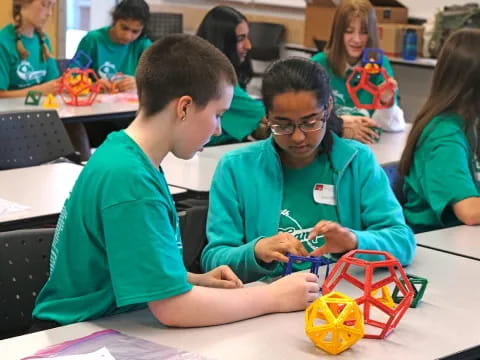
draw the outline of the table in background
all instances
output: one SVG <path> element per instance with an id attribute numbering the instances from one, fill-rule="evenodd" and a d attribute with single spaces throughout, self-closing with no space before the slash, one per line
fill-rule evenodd
<path id="1" fill-rule="evenodd" d="M 94 103 L 90 106 L 75 106 L 65 105 L 58 95 L 56 98 L 59 105 L 57 110 L 61 119 L 66 123 L 77 122 L 104 121 L 109 120 L 113 121 L 118 120 L 133 119 L 138 109 L 138 102 L 128 101 L 118 101 L 115 99 L 121 99 L 121 94 L 116 95 L 99 95 Z M 19 98 L 0 99 L 0 112 L 40 111 L 44 109 L 42 105 L 35 106 L 24 104 L 25 98 L 20 96 Z M 46 97 L 43 96 L 41 102 L 42 104 Z"/>
<path id="2" fill-rule="evenodd" d="M 421 246 L 469 258 L 476 260 L 480 260 L 480 226 L 470 226 L 462 225 L 460 226 L 453 227 L 417 234 L 416 237 L 417 244 Z"/>
<path id="3" fill-rule="evenodd" d="M 91 322 L 75 324 L 6 340 L 0 341 L 0 352 L 4 360 L 19 359 L 47 346 L 83 336 L 102 329 L 114 329 L 133 336 L 196 353 L 209 358 L 234 360 L 239 359 L 310 359 L 315 360 L 328 357 L 326 353 L 316 348 L 305 335 L 304 322 L 304 312 L 268 315 L 226 325 L 187 329 L 173 328 L 167 329 L 162 327 L 146 309 L 135 313 L 124 314 Z M 422 302 L 414 309 L 409 309 L 397 328 L 384 340 L 362 339 L 350 349 L 335 357 L 339 359 L 368 359 L 372 360 L 397 359 L 431 359 L 450 354 L 480 344 L 480 334 L 475 319 L 480 318 L 480 292 L 471 290 L 477 283 L 480 270 L 480 262 L 424 248 L 419 248 L 413 264 L 407 268 L 408 272 L 427 278 L 429 283 Z"/>
<path id="4" fill-rule="evenodd" d="M 56 163 L 30 167 L 0 171 L 0 198 L 21 205 L 30 207 L 25 210 L 12 212 L 7 214 L 0 215 L 0 231 L 16 229 L 28 226 L 32 226 L 46 224 L 55 224 L 59 214 L 83 167 L 79 165 L 68 163 Z M 184 189 L 173 187 L 169 187 L 173 196 L 185 193 Z"/>

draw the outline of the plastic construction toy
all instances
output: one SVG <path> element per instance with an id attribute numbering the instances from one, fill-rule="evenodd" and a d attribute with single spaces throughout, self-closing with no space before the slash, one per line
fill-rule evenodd
<path id="1" fill-rule="evenodd" d="M 422 299 L 428 283 L 428 279 L 411 274 L 407 274 L 407 277 L 413 289 L 414 293 L 413 301 L 410 306 L 412 308 L 416 308 L 418 304 Z M 403 300 L 403 296 L 399 295 L 400 291 L 396 286 L 392 295 L 394 303 L 399 303 Z M 403 283 L 403 280 L 400 281 Z"/>
<path id="2" fill-rule="evenodd" d="M 340 258 L 323 284 L 323 293 L 327 294 L 334 290 L 340 282 L 356 296 L 352 296 L 363 311 L 365 326 L 365 338 L 382 339 L 392 332 L 408 309 L 413 299 L 414 291 L 405 273 L 397 259 L 390 254 L 382 251 L 352 250 Z M 403 299 L 397 304 L 393 304 L 387 301 L 381 298 L 377 298 L 371 293 L 390 286 L 396 286 Z M 358 257 L 372 256 L 379 261 L 369 261 Z M 374 280 L 373 276 L 375 271 L 382 269 L 379 273 Z M 344 291 L 349 295 L 351 293 Z"/>
<path id="3" fill-rule="evenodd" d="M 118 93 L 119 91 L 117 87 L 117 83 L 122 80 L 126 78 L 126 76 L 122 73 L 119 72 L 112 76 L 109 80 L 110 81 L 112 85 L 111 86 L 110 93 Z"/>
<path id="4" fill-rule="evenodd" d="M 383 58 L 384 54 L 382 50 L 366 48 L 363 53 L 361 65 L 354 68 L 352 72 L 347 79 L 346 86 L 349 94 L 356 107 L 371 110 L 381 109 L 391 107 L 394 101 L 393 97 L 388 104 L 382 104 L 380 100 L 380 96 L 384 91 L 389 90 L 395 93 L 395 85 L 388 81 L 389 77 L 382 65 Z M 363 98 L 361 102 L 359 92 L 362 91 Z"/>
<path id="5" fill-rule="evenodd" d="M 100 85 L 96 73 L 91 69 L 70 68 L 72 69 L 67 69 L 60 79 L 59 92 L 65 104 L 76 106 L 87 106 L 91 105 L 100 91 Z"/>
<path id="6" fill-rule="evenodd" d="M 42 96 L 42 92 L 40 91 L 29 90 L 25 99 L 24 104 L 27 105 L 39 105 Z"/>
<path id="7" fill-rule="evenodd" d="M 283 276 L 287 275 L 292 273 L 292 266 L 294 262 L 310 262 L 311 264 L 310 268 L 310 272 L 318 276 L 318 272 L 320 267 L 326 265 L 326 273 L 325 277 L 329 276 L 329 269 L 330 261 L 324 258 L 320 257 L 308 256 L 310 257 L 299 256 L 288 254 L 289 261 L 288 262 L 284 269 Z"/>
<path id="8" fill-rule="evenodd" d="M 74 64 L 76 68 L 78 68 L 84 70 L 89 69 L 92 63 L 92 58 L 86 53 L 82 50 L 79 50 L 71 60 L 69 64 L 70 68 L 70 64 Z"/>
<path id="9" fill-rule="evenodd" d="M 360 309 L 355 300 L 339 292 L 332 292 L 315 300 L 305 311 L 306 334 L 316 346 L 330 354 L 336 355 L 349 348 L 364 336 L 364 320 Z"/>
<path id="10" fill-rule="evenodd" d="M 53 94 L 49 94 L 43 104 L 43 108 L 50 109 L 56 109 L 60 106 L 59 105 L 54 95 Z"/>
<path id="11" fill-rule="evenodd" d="M 391 308 L 395 308 L 395 303 L 393 299 L 389 289 L 387 286 L 383 286 L 381 289 L 377 289 L 372 291 L 371 296 L 378 300 L 387 306 Z M 381 291 L 381 295 L 380 297 L 376 297 L 376 296 L 379 291 Z"/>

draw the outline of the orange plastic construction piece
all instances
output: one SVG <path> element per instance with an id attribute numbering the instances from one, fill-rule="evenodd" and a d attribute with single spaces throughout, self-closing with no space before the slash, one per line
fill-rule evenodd
<path id="1" fill-rule="evenodd" d="M 344 293 L 355 299 L 363 313 L 365 325 L 365 338 L 383 339 L 393 331 L 409 307 L 413 299 L 414 291 L 405 273 L 397 259 L 387 252 L 363 250 L 352 250 L 339 259 L 322 286 L 323 293 L 327 294 L 334 290 L 342 282 L 342 289 L 350 289 Z M 388 297 L 384 289 L 396 286 L 403 299 L 397 304 L 392 304 L 389 290 Z M 376 261 L 369 261 L 358 257 L 368 256 L 380 260 Z M 382 297 L 376 298 L 374 293 L 382 289 Z"/>
<path id="2" fill-rule="evenodd" d="M 349 348 L 364 336 L 364 323 L 362 314 L 359 307 L 353 299 L 339 292 L 332 292 L 315 300 L 305 311 L 306 333 L 315 345 L 330 354 L 336 355 Z"/>
<path id="3" fill-rule="evenodd" d="M 88 106 L 92 104 L 100 90 L 100 85 L 96 73 L 91 69 L 87 69 L 83 70 L 78 68 L 73 68 L 71 69 L 67 69 L 60 79 L 59 91 L 65 104 L 76 106 Z"/>

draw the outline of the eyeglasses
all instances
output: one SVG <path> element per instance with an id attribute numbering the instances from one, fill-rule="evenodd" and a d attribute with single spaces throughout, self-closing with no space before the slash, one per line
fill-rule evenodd
<path id="1" fill-rule="evenodd" d="M 292 121 L 288 121 L 283 124 L 274 123 L 270 122 L 270 129 L 274 135 L 290 135 L 294 133 L 297 127 L 303 132 L 306 133 L 313 132 L 321 130 L 324 126 L 326 122 L 327 114 L 327 109 L 314 116 L 311 120 L 297 124 Z"/>

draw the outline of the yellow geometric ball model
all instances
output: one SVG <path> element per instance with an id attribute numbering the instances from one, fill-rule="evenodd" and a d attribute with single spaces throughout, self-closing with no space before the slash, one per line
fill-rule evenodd
<path id="1" fill-rule="evenodd" d="M 332 292 L 319 298 L 308 307 L 305 312 L 306 332 L 308 336 L 316 346 L 329 353 L 335 355 L 342 352 L 350 347 L 363 337 L 364 333 L 364 319 L 360 309 L 355 300 L 339 292 Z"/>

